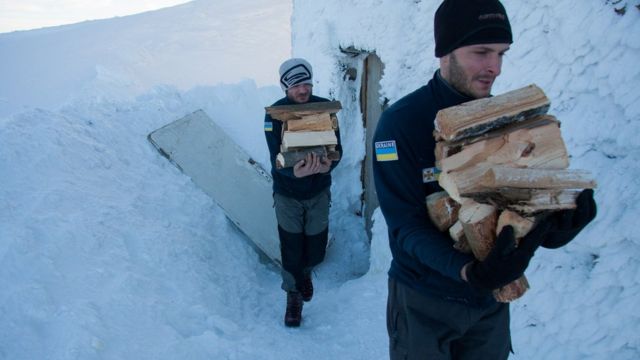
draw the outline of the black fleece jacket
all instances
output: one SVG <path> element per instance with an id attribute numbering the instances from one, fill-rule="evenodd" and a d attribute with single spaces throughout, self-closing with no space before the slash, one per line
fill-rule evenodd
<path id="1" fill-rule="evenodd" d="M 275 163 L 277 154 L 279 153 L 282 141 L 282 122 L 272 118 L 269 114 L 265 114 L 264 125 L 266 139 L 270 154 L 271 168 L 271 172 L 273 180 L 273 191 L 284 196 L 300 200 L 310 199 L 331 185 L 331 172 L 337 165 L 339 161 L 333 161 L 329 172 L 324 174 L 316 174 L 300 178 L 294 176 L 292 167 L 277 169 Z M 270 106 L 289 105 L 296 104 L 290 100 L 286 96 Z M 329 101 L 328 99 L 312 95 L 308 103 L 319 102 L 325 102 Z M 336 135 L 338 142 L 336 149 L 342 158 L 342 149 L 339 130 L 337 130 Z"/>
<path id="2" fill-rule="evenodd" d="M 427 195 L 442 190 L 433 174 L 439 172 L 435 168 L 435 142 L 433 134 L 435 116 L 439 110 L 473 100 L 450 87 L 437 72 L 426 85 L 403 97 L 383 112 L 374 136 L 374 153 L 373 170 L 375 184 L 380 206 L 388 226 L 390 248 L 393 258 L 389 272 L 389 276 L 418 291 L 483 307 L 493 303 L 492 297 L 477 292 L 459 277 L 461 268 L 473 258 L 454 249 L 448 233 L 440 232 L 429 219 L 425 201 Z"/>

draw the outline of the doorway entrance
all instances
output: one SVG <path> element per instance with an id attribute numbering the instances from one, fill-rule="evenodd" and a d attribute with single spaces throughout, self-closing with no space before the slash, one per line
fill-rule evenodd
<path id="1" fill-rule="evenodd" d="M 384 65 L 379 57 L 374 53 L 368 53 L 364 59 L 360 95 L 360 106 L 362 114 L 363 126 L 365 130 L 365 141 L 366 151 L 362 169 L 363 196 L 362 200 L 367 234 L 370 240 L 372 235 L 371 230 L 373 224 L 371 217 L 374 211 L 379 205 L 374 183 L 372 169 L 372 160 L 374 156 L 372 148 L 373 137 L 380 117 L 386 105 L 386 101 L 381 100 L 381 92 L 380 81 L 382 77 L 384 69 Z"/>

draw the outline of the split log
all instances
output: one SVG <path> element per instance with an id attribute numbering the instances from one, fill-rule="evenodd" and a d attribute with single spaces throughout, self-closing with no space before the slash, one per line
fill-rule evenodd
<path id="1" fill-rule="evenodd" d="M 502 130 L 493 133 L 489 136 L 468 144 L 461 144 L 457 146 L 458 152 L 440 160 L 435 164 L 444 172 L 461 170 L 474 165 L 507 165 L 520 168 L 566 169 L 569 165 L 568 153 L 561 135 L 558 121 L 549 120 L 550 117 L 537 118 L 526 122 L 530 126 L 517 129 Z"/>
<path id="2" fill-rule="evenodd" d="M 474 255 L 479 260 L 484 260 L 494 245 L 496 237 L 495 232 L 498 218 L 497 209 L 491 205 L 478 203 L 470 200 L 466 200 L 461 205 L 459 212 L 459 219 L 463 227 L 465 236 Z"/>
<path id="3" fill-rule="evenodd" d="M 492 97 L 479 99 L 441 110 L 436 114 L 434 135 L 436 140 L 455 141 L 469 137 L 478 136 L 482 134 L 514 122 L 519 122 L 527 118 L 547 113 L 551 103 L 542 90 L 534 84 L 529 86 Z"/>
<path id="4" fill-rule="evenodd" d="M 312 153 L 318 156 L 325 157 L 330 160 L 335 161 L 340 159 L 340 154 L 336 151 L 330 151 L 324 146 L 317 146 L 315 147 L 301 148 L 296 150 L 292 150 L 287 152 L 283 152 L 279 153 L 276 157 L 276 167 L 279 169 L 284 168 L 291 167 L 301 160 L 305 159 L 308 154 Z"/>
<path id="5" fill-rule="evenodd" d="M 449 228 L 449 233 L 454 243 L 453 247 L 457 250 L 463 253 L 471 255 L 472 251 L 466 238 L 464 234 L 464 230 L 461 222 L 457 220 L 454 225 Z"/>
<path id="6" fill-rule="evenodd" d="M 519 245 L 519 240 L 523 238 L 534 226 L 536 220 L 532 217 L 522 217 L 517 212 L 506 210 L 501 212 L 498 218 L 497 226 L 496 231 L 496 235 L 499 235 L 503 228 L 508 225 L 512 226 L 514 230 L 514 235 L 516 239 L 516 245 Z"/>
<path id="7" fill-rule="evenodd" d="M 282 121 L 286 121 L 300 119 L 305 116 L 323 113 L 337 113 L 342 107 L 340 101 L 331 101 L 329 102 L 318 102 L 301 104 L 287 105 L 273 106 L 265 108 L 267 114 L 271 115 L 271 117 Z"/>
<path id="8" fill-rule="evenodd" d="M 520 214 L 533 215 L 546 211 L 555 211 L 569 209 L 575 209 L 576 207 L 575 200 L 583 189 L 564 189 L 560 190 L 550 189 L 542 189 L 538 190 L 534 189 L 529 191 L 529 199 L 522 201 L 512 201 L 503 206 L 507 209 L 512 210 Z"/>
<path id="9" fill-rule="evenodd" d="M 494 97 L 480 99 L 442 110 L 436 114 L 434 136 L 436 140 L 436 166 L 440 169 L 439 184 L 455 202 L 462 203 L 458 213 L 459 221 L 448 229 L 456 249 L 467 246 L 478 260 L 483 261 L 490 252 L 500 231 L 508 224 L 514 228 L 517 247 L 521 240 L 535 225 L 537 216 L 550 211 L 575 208 L 575 200 L 582 189 L 595 188 L 596 183 L 589 171 L 569 169 L 569 156 L 560 132 L 559 123 L 555 117 L 546 114 L 550 105 L 549 99 L 535 84 Z M 525 275 L 492 293 L 498 302 L 510 302 L 522 296 L 530 288 Z M 498 209 L 504 210 L 498 218 Z"/>
<path id="10" fill-rule="evenodd" d="M 523 217 L 513 211 L 505 210 L 499 215 L 496 231 L 496 235 L 499 235 L 503 228 L 505 226 L 509 225 L 513 227 L 516 240 L 516 246 L 518 246 L 521 239 L 532 230 L 535 224 L 535 219 L 532 217 Z M 518 279 L 500 288 L 493 291 L 494 298 L 499 302 L 503 302 L 505 303 L 513 301 L 522 296 L 530 288 L 527 278 L 523 275 Z"/>
<path id="11" fill-rule="evenodd" d="M 554 123 L 560 126 L 560 123 L 557 118 L 551 115 L 545 114 L 526 119 L 521 122 L 510 124 L 501 129 L 485 133 L 479 136 L 467 138 L 456 141 L 438 141 L 436 144 L 436 162 L 439 162 L 443 159 L 451 156 L 461 151 L 464 147 L 479 141 L 490 139 L 503 136 L 508 133 L 523 129 L 531 129 L 542 126 L 548 125 Z"/>
<path id="12" fill-rule="evenodd" d="M 286 131 L 324 131 L 333 130 L 337 129 L 337 122 L 332 121 L 335 117 L 336 121 L 337 119 L 334 115 L 327 113 L 317 114 L 309 115 L 305 116 L 298 120 L 291 120 L 284 123 L 286 127 Z"/>
<path id="13" fill-rule="evenodd" d="M 293 148 L 306 147 L 325 145 L 337 145 L 337 138 L 335 132 L 331 130 L 332 131 L 301 131 L 293 132 L 285 131 L 282 140 L 282 146 L 285 152 L 286 152 Z"/>
<path id="14" fill-rule="evenodd" d="M 509 209 L 521 214 L 534 214 L 541 211 L 548 210 L 552 211 L 566 209 L 575 209 L 575 200 L 582 190 L 580 189 L 526 189 L 506 188 L 482 193 L 475 193 L 467 196 L 478 202 L 491 204 L 501 209 Z"/>
<path id="15" fill-rule="evenodd" d="M 482 204 L 471 201 L 465 200 L 462 205 L 459 211 L 459 218 L 464 230 L 465 237 L 475 257 L 481 261 L 485 259 L 495 245 L 499 219 L 496 208 L 490 205 Z M 529 287 L 526 277 L 523 275 L 518 279 L 492 292 L 495 299 L 500 302 L 510 302 L 520 297 L 526 292 Z M 527 230 L 526 219 L 523 219 L 516 214 L 509 213 L 502 216 L 501 226 L 505 226 L 506 222 L 511 221 L 515 222 L 511 225 L 518 228 L 518 235 Z"/>
<path id="16" fill-rule="evenodd" d="M 426 204 L 429 216 L 431 220 L 440 231 L 444 231 L 451 227 L 458 219 L 458 212 L 460 205 L 451 198 L 445 191 L 441 191 L 432 194 L 426 197 Z"/>
<path id="17" fill-rule="evenodd" d="M 507 303 L 511 302 L 523 296 L 526 291 L 530 288 L 527 278 L 524 275 L 516 280 L 498 289 L 496 289 L 492 292 L 494 297 L 498 302 Z"/>
<path id="18" fill-rule="evenodd" d="M 500 191 L 506 193 L 513 189 L 580 189 L 595 188 L 596 184 L 589 171 L 584 170 L 556 169 L 524 169 L 501 166 L 490 167 L 484 166 L 473 166 L 463 170 L 441 173 L 438 180 L 441 187 L 446 190 L 453 199 L 461 203 L 461 196 L 471 196 L 475 194 Z"/>

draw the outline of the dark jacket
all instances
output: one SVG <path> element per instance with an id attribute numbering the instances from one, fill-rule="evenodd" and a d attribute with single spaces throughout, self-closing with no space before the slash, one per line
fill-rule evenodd
<path id="1" fill-rule="evenodd" d="M 479 293 L 460 278 L 460 269 L 473 258 L 454 249 L 448 233 L 440 232 L 429 219 L 425 201 L 427 195 L 442 190 L 433 175 L 435 168 L 435 142 L 433 134 L 435 114 L 441 109 L 474 100 L 452 89 L 437 72 L 429 83 L 397 101 L 382 114 L 374 136 L 374 153 L 373 170 L 376 189 L 381 209 L 388 225 L 390 247 L 393 258 L 389 272 L 389 276 L 418 291 L 481 306 L 492 304 L 493 298 Z"/>
<path id="2" fill-rule="evenodd" d="M 337 165 L 339 161 L 333 161 L 330 172 L 323 174 L 316 174 L 300 178 L 296 178 L 293 173 L 293 167 L 277 169 L 275 163 L 277 154 L 279 153 L 282 141 L 282 122 L 266 114 L 264 122 L 265 133 L 266 139 L 270 154 L 271 167 L 271 172 L 273 180 L 273 191 L 281 195 L 301 200 L 310 199 L 331 185 L 331 177 L 330 173 Z M 294 105 L 295 103 L 290 101 L 286 96 L 276 102 L 271 106 L 288 105 Z M 317 102 L 326 102 L 330 100 L 324 98 L 312 95 L 308 103 Z M 342 158 L 342 149 L 339 131 L 337 129 L 336 134 L 338 141 L 336 148 Z"/>

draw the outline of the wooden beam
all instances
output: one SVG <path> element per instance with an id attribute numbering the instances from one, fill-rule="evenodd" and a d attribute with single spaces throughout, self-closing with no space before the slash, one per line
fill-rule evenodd
<path id="1" fill-rule="evenodd" d="M 501 166 L 488 167 L 484 166 L 475 166 L 458 171 L 454 171 L 440 174 L 439 179 L 440 186 L 447 191 L 454 200 L 461 202 L 461 197 L 486 192 L 495 192 L 499 190 L 506 193 L 511 189 L 579 189 L 596 188 L 596 183 L 589 171 L 583 170 L 559 169 L 524 169 Z"/>
<path id="2" fill-rule="evenodd" d="M 301 118 L 308 115 L 324 113 L 336 113 L 342 109 L 341 103 L 338 101 L 332 101 L 328 102 L 315 102 L 311 103 L 265 107 L 266 113 L 270 115 L 274 118 L 283 121 L 287 121 Z"/>
<path id="3" fill-rule="evenodd" d="M 293 148 L 317 146 L 322 145 L 337 145 L 337 138 L 334 131 L 303 131 L 293 132 L 285 131 L 282 140 L 282 145 L 285 150 L 284 152 L 288 151 Z"/>
<path id="4" fill-rule="evenodd" d="M 454 141 L 469 137 L 478 136 L 489 131 L 502 127 L 510 123 L 523 121 L 527 118 L 547 113 L 551 103 L 542 90 L 534 84 L 529 86 L 492 97 L 475 100 L 441 110 L 436 114 L 434 135 L 437 140 Z"/>

